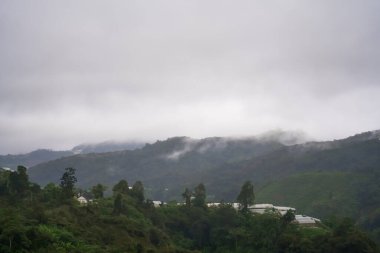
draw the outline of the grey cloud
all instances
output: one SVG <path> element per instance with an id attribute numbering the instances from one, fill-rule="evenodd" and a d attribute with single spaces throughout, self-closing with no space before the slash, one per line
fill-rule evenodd
<path id="1" fill-rule="evenodd" d="M 65 148 L 83 142 L 93 142 L 111 139 L 134 139 L 153 140 L 177 135 L 194 137 L 254 135 L 272 129 L 303 130 L 318 139 L 337 138 L 357 132 L 380 128 L 380 114 L 372 108 L 379 108 L 380 52 L 377 47 L 380 43 L 380 2 L 375 0 L 357 1 L 303 1 L 299 0 L 283 1 L 106 1 L 13 1 L 6 0 L 0 2 L 0 119 L 1 153 L 26 151 L 39 147 Z"/>

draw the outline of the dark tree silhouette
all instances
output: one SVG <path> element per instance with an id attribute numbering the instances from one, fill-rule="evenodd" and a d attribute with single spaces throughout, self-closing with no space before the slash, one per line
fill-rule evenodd
<path id="1" fill-rule="evenodd" d="M 77 179 L 75 176 L 75 169 L 70 167 L 71 168 L 66 168 L 65 171 L 60 180 L 60 186 L 62 190 L 63 196 L 64 199 L 68 199 L 73 197 L 74 195 L 74 188 L 76 181 L 77 183 Z"/>
<path id="2" fill-rule="evenodd" d="M 129 190 L 129 186 L 127 181 L 123 179 L 121 180 L 115 185 L 114 186 L 112 190 L 115 196 L 116 195 L 119 193 L 122 194 L 128 194 Z"/>
<path id="3" fill-rule="evenodd" d="M 246 181 L 243 185 L 239 194 L 237 198 L 237 201 L 240 205 L 240 210 L 244 213 L 246 213 L 248 210 L 249 205 L 252 205 L 254 202 L 255 197 L 254 193 L 254 189 L 253 185 L 250 181 Z"/>
<path id="4" fill-rule="evenodd" d="M 206 205 L 206 191 L 205 187 L 203 183 L 200 183 L 194 190 L 194 194 L 193 205 L 197 207 L 205 207 Z"/>
<path id="5" fill-rule="evenodd" d="M 101 184 L 98 184 L 96 185 L 91 188 L 91 192 L 94 196 L 94 198 L 99 199 L 104 197 L 104 192 L 107 188 L 107 187 Z"/>
<path id="6" fill-rule="evenodd" d="M 141 181 L 136 181 L 132 188 L 132 196 L 138 200 L 141 204 L 143 202 L 145 198 L 144 195 L 144 189 L 143 185 Z"/>
<path id="7" fill-rule="evenodd" d="M 182 196 L 185 200 L 185 203 L 187 207 L 190 207 L 191 205 L 191 201 L 192 193 L 187 187 L 183 193 L 182 192 Z"/>

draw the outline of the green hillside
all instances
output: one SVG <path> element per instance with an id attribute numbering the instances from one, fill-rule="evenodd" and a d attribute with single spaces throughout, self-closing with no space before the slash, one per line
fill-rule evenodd
<path id="1" fill-rule="evenodd" d="M 184 206 L 173 203 L 155 207 L 154 203 L 144 198 L 144 185 L 140 182 L 134 183 L 131 190 L 126 181 L 122 180 L 112 187 L 113 195 L 104 198 L 102 186 L 92 188 L 91 192 L 81 192 L 82 195 L 93 199 L 87 203 L 78 201 L 76 197 L 79 193 L 75 187 L 76 178 L 74 168 L 66 169 L 58 185 L 50 183 L 43 188 L 30 182 L 26 173 L 26 168 L 19 166 L 16 172 L 0 171 L 0 253 L 20 253 L 24 252 L 37 253 L 118 253 L 122 252 L 139 253 L 248 253 L 252 252 L 279 253 L 293 252 L 316 253 L 335 252 L 378 253 L 379 249 L 375 242 L 349 220 L 345 219 L 338 219 L 332 222 L 318 223 L 311 227 L 305 227 L 293 222 L 295 215 L 290 212 L 283 216 L 274 213 L 254 214 L 241 210 L 235 210 L 231 205 L 225 204 L 215 207 L 206 207 L 206 190 L 202 184 L 198 185 L 189 196 L 189 200 Z M 253 192 L 241 194 L 241 204 L 253 196 Z"/>
<path id="2" fill-rule="evenodd" d="M 242 183 L 243 180 L 248 179 L 253 181 L 255 185 L 260 187 L 271 181 L 277 180 L 301 173 L 314 172 L 325 172 L 362 173 L 366 174 L 369 171 L 375 171 L 380 169 L 380 140 L 376 139 L 368 140 L 351 141 L 352 137 L 345 140 L 323 143 L 315 143 L 285 147 L 267 154 L 247 160 L 230 164 L 226 164 L 208 172 L 202 177 L 207 179 L 206 183 L 209 188 L 218 195 L 218 193 L 224 193 L 220 197 L 226 199 L 232 199 L 238 189 L 238 185 Z"/>
<path id="3" fill-rule="evenodd" d="M 78 185 L 85 189 L 98 183 L 112 185 L 122 178 L 132 181 L 142 180 L 152 194 L 151 198 L 162 199 L 178 198 L 184 186 L 193 186 L 202 181 L 206 183 L 209 181 L 205 176 L 207 172 L 226 163 L 233 163 L 267 154 L 284 147 L 281 143 L 270 140 L 262 141 L 254 138 L 244 139 L 216 138 L 208 138 L 199 140 L 182 137 L 177 137 L 162 141 L 158 141 L 153 144 L 147 144 L 144 148 L 131 151 L 124 151 L 94 154 L 85 154 L 62 158 L 35 166 L 29 169 L 28 173 L 32 181 L 44 185 L 50 182 L 57 182 L 65 167 L 73 167 L 77 169 Z"/>
<path id="4" fill-rule="evenodd" d="M 352 218 L 363 227 L 371 231 L 373 236 L 379 241 L 380 237 L 378 231 L 380 216 L 380 181 L 379 172 L 375 171 L 366 171 L 366 173 L 322 172 L 306 173 L 291 176 L 287 178 L 269 183 L 262 187 L 257 192 L 257 203 L 269 202 L 279 205 L 291 206 L 297 208 L 298 212 L 324 219 L 334 216 L 341 217 L 348 217 Z"/>
<path id="5" fill-rule="evenodd" d="M 264 186 L 257 191 L 257 202 L 267 202 L 279 205 L 286 205 L 296 207 L 299 212 L 325 218 L 331 215 L 346 216 L 354 217 L 358 216 L 360 206 L 357 197 L 358 188 L 368 179 L 366 176 L 352 173 L 332 172 L 316 172 L 314 173 L 308 173 L 291 176 L 282 180 L 269 183 Z"/>

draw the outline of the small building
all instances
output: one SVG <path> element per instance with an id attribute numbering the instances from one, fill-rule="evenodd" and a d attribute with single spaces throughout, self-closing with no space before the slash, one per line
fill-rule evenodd
<path id="1" fill-rule="evenodd" d="M 219 207 L 220 205 L 220 203 L 214 202 L 210 203 L 207 203 L 207 207 Z"/>
<path id="2" fill-rule="evenodd" d="M 274 205 L 274 209 L 280 213 L 281 215 L 285 215 L 288 211 L 292 211 L 294 214 L 296 211 L 296 209 L 291 207 L 275 206 Z"/>
<path id="3" fill-rule="evenodd" d="M 262 214 L 266 212 L 269 212 L 274 210 L 274 206 L 271 204 L 255 204 L 248 207 L 248 208 L 251 212 L 255 213 Z"/>
<path id="4" fill-rule="evenodd" d="M 282 215 L 286 214 L 288 211 L 292 211 L 295 212 L 296 210 L 295 208 L 289 207 L 279 206 L 275 206 L 272 204 L 256 204 L 254 205 L 248 207 L 248 208 L 251 212 L 255 213 L 262 214 L 266 212 L 277 212 Z"/>
<path id="5" fill-rule="evenodd" d="M 153 200 L 155 201 L 152 201 L 154 207 L 160 207 L 166 203 L 162 201 Z"/>
<path id="6" fill-rule="evenodd" d="M 0 171 L 9 171 L 13 172 L 14 170 L 10 168 L 6 167 L 0 167 Z"/>
<path id="7" fill-rule="evenodd" d="M 239 210 L 240 208 L 240 204 L 235 202 L 233 203 L 231 203 L 231 205 L 235 210 Z"/>
<path id="8" fill-rule="evenodd" d="M 87 205 L 88 203 L 88 201 L 85 197 L 81 196 L 77 198 L 78 202 L 82 205 Z"/>
<path id="9" fill-rule="evenodd" d="M 304 215 L 295 215 L 295 218 L 294 222 L 300 224 L 300 225 L 309 226 L 315 226 L 318 222 L 319 224 L 320 220 L 316 218 L 311 217 Z"/>

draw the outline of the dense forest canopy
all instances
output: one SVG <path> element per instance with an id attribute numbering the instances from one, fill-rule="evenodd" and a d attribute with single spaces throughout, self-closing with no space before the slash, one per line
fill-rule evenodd
<path id="1" fill-rule="evenodd" d="M 20 166 L 16 171 L 0 171 L 0 252 L 182 252 L 343 252 L 379 252 L 376 244 L 349 219 L 332 218 L 312 228 L 303 227 L 293 222 L 294 214 L 288 213 L 282 216 L 277 213 L 252 214 L 246 211 L 245 206 L 254 202 L 253 187 L 249 181 L 243 184 L 237 199 L 241 204 L 241 209 L 237 211 L 229 204 L 222 204 L 217 207 L 206 207 L 206 187 L 201 183 L 193 189 L 186 189 L 182 195 L 186 204 L 178 205 L 175 201 L 155 208 L 151 200 L 145 198 L 143 184 L 139 180 L 129 187 L 128 182 L 122 179 L 112 188 L 113 192 L 112 197 L 104 197 L 103 193 L 106 188 L 99 183 L 86 192 L 75 187 L 76 177 L 74 168 L 66 168 L 60 179 L 60 185 L 50 183 L 43 188 L 29 181 L 25 167 Z M 82 195 L 93 201 L 81 205 L 76 197 Z"/>

